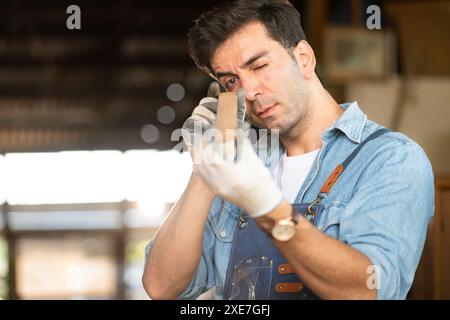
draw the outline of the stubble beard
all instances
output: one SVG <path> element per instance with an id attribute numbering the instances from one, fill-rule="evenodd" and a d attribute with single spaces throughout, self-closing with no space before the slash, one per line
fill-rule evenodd
<path id="1" fill-rule="evenodd" d="M 295 60 L 293 59 L 292 71 L 288 78 L 288 87 L 284 88 L 286 93 L 284 101 L 280 101 L 276 96 L 258 99 L 253 104 L 251 109 L 255 110 L 255 104 L 266 105 L 276 102 L 278 106 L 286 110 L 281 110 L 282 115 L 272 120 L 272 117 L 268 117 L 264 124 L 256 121 L 251 121 L 254 119 L 248 119 L 252 124 L 260 128 L 265 128 L 271 130 L 277 130 L 280 137 L 291 138 L 302 134 L 310 125 L 311 112 L 309 107 L 310 93 L 302 72 Z"/>
<path id="2" fill-rule="evenodd" d="M 280 137 L 291 138 L 301 135 L 310 125 L 311 111 L 309 105 L 310 96 L 306 81 L 303 76 L 303 74 L 296 63 L 295 64 L 291 80 L 289 83 L 292 84 L 287 91 L 288 92 L 287 99 L 288 103 L 286 106 L 287 109 L 276 128 L 279 130 Z"/>

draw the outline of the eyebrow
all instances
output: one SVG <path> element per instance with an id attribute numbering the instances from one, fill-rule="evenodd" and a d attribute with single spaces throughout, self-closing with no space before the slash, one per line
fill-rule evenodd
<path id="1" fill-rule="evenodd" d="M 241 68 L 247 67 L 252 64 L 259 59 L 267 55 L 269 53 L 265 50 L 257 53 L 251 57 L 245 62 L 239 67 Z M 229 76 L 235 76 L 237 75 L 231 72 L 218 72 L 217 71 L 216 76 L 218 79 L 222 77 Z"/>

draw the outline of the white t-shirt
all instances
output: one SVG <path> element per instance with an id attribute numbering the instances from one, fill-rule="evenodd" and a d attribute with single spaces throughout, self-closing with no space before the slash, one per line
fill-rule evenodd
<path id="1" fill-rule="evenodd" d="M 306 178 L 319 151 L 319 149 L 317 149 L 308 153 L 296 156 L 292 156 L 288 157 L 286 153 L 282 156 L 278 164 L 274 169 L 272 176 L 280 189 L 285 199 L 291 203 L 295 201 L 298 193 Z"/>

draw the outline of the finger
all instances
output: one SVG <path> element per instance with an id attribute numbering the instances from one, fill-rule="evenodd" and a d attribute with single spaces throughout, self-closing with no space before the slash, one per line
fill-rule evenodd
<path id="1" fill-rule="evenodd" d="M 215 150 L 219 152 L 220 157 L 226 162 L 232 162 L 235 160 L 236 154 L 236 148 L 235 139 L 233 139 L 219 144 L 219 146 L 218 151 L 217 149 Z"/>
<path id="2" fill-rule="evenodd" d="M 238 130 L 237 145 L 237 149 L 240 150 L 242 149 L 241 142 L 242 144 L 242 132 L 245 128 L 245 121 L 246 105 L 245 90 L 244 88 L 240 88 L 237 93 L 237 126 Z M 238 154 L 236 158 L 237 161 L 240 161 L 241 156 L 239 151 Z"/>
<path id="3" fill-rule="evenodd" d="M 202 105 L 198 105 L 193 111 L 192 116 L 196 116 L 195 115 L 203 117 L 208 120 L 211 121 L 215 120 L 215 113 L 213 112 L 209 109 Z"/>
<path id="4" fill-rule="evenodd" d="M 216 113 L 217 111 L 217 107 L 218 99 L 216 98 L 210 97 L 206 97 L 202 99 L 201 100 L 199 104 L 207 108 L 213 112 Z"/>
<path id="5" fill-rule="evenodd" d="M 194 115 L 190 117 L 183 123 L 183 124 L 182 128 L 188 132 L 193 133 L 196 126 L 197 123 L 199 128 L 208 128 L 211 124 L 211 122 L 203 117 L 198 115 Z"/>
<path id="6" fill-rule="evenodd" d="M 240 156 L 239 160 L 241 161 L 245 161 L 251 163 L 258 162 L 259 159 L 249 139 L 245 137 L 243 137 L 241 141 L 240 150 Z"/>
<path id="7" fill-rule="evenodd" d="M 208 97 L 218 98 L 218 97 L 220 93 L 220 87 L 218 82 L 214 81 L 209 85 L 207 96 Z"/>
<path id="8" fill-rule="evenodd" d="M 212 170 L 213 167 L 219 164 L 223 161 L 217 152 L 217 147 L 218 149 L 217 143 L 211 142 L 207 143 L 204 139 L 203 143 L 202 158 L 202 165 L 203 165 L 208 168 L 204 169 L 205 170 Z"/>
<path id="9" fill-rule="evenodd" d="M 204 129 L 210 126 L 211 124 L 211 122 L 207 119 L 203 117 L 198 115 L 195 115 L 190 118 L 191 119 L 193 123 L 192 128 L 194 128 L 196 123 L 197 125 L 198 123 L 198 127 Z"/>
<path id="10" fill-rule="evenodd" d="M 245 119 L 246 107 L 246 97 L 245 99 L 246 93 L 244 88 L 240 88 L 237 93 L 237 114 L 238 128 L 242 127 L 243 124 Z"/>

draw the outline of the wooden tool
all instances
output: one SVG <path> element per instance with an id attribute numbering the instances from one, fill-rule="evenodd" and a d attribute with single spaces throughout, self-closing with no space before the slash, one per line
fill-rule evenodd
<path id="1" fill-rule="evenodd" d="M 235 131 L 237 128 L 237 96 L 235 92 L 225 92 L 219 94 L 218 101 L 218 107 L 216 121 L 216 129 L 222 134 L 219 134 L 218 140 L 222 142 L 228 141 L 235 138 Z"/>

